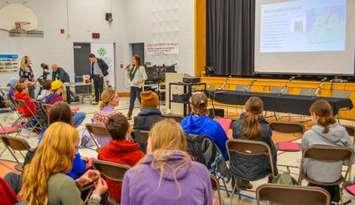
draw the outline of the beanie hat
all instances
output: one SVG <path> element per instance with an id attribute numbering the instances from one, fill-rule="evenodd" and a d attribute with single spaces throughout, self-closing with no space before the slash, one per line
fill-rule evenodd
<path id="1" fill-rule="evenodd" d="M 59 80 L 56 80 L 52 82 L 51 85 L 51 90 L 53 91 L 57 90 L 62 87 L 64 86 L 63 82 Z"/>
<path id="2" fill-rule="evenodd" d="M 148 107 L 157 107 L 159 104 L 159 97 L 155 92 L 151 91 L 143 91 L 145 92 L 141 92 L 141 103 L 143 108 Z"/>

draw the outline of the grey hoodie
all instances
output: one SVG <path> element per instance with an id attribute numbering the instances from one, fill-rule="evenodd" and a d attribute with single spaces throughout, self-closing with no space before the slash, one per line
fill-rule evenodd
<path id="1" fill-rule="evenodd" d="M 348 147 L 353 149 L 352 143 L 350 138 L 345 128 L 340 125 L 336 123 L 329 126 L 329 133 L 323 133 L 324 127 L 317 125 L 314 126 L 304 134 L 301 147 L 303 151 L 308 148 L 314 145 L 331 145 L 341 147 Z M 307 176 L 312 179 L 316 181 L 321 182 L 331 183 L 337 181 L 341 177 L 342 167 L 343 161 L 335 162 L 322 162 L 317 160 L 305 159 L 304 164 L 304 171 Z"/>

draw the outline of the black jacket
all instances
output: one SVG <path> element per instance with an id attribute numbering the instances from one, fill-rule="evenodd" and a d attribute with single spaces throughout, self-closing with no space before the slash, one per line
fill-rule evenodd
<path id="1" fill-rule="evenodd" d="M 55 72 L 52 73 L 52 78 L 53 82 L 55 80 L 61 80 L 63 82 L 70 82 L 70 78 L 68 74 L 63 68 L 59 67 L 58 68 Z"/>
<path id="2" fill-rule="evenodd" d="M 159 109 L 155 108 L 143 108 L 135 118 L 134 116 L 134 129 L 143 130 L 150 130 L 154 124 L 162 119 L 162 114 Z"/>
<path id="3" fill-rule="evenodd" d="M 108 70 L 109 68 L 105 61 L 99 58 L 97 58 L 97 62 L 99 67 L 100 68 L 103 75 L 106 76 L 108 75 Z M 91 77 L 93 77 L 93 64 L 91 64 Z"/>
<path id="4" fill-rule="evenodd" d="M 231 158 L 231 160 L 235 160 L 238 164 L 237 169 L 232 167 L 231 171 L 239 176 L 243 176 L 244 179 L 249 180 L 255 180 L 260 179 L 271 173 L 271 169 L 269 165 L 269 159 L 265 156 L 243 156 L 238 154 L 234 154 Z M 274 144 L 272 140 L 272 131 L 267 121 L 261 116 L 258 120 L 261 125 L 261 132 L 259 140 L 268 144 L 271 150 L 275 169 L 277 175 L 276 164 L 277 156 L 277 152 Z M 243 134 L 244 130 L 244 115 L 242 114 L 240 118 L 232 124 L 233 132 L 233 139 L 241 139 L 248 140 L 248 138 Z"/>

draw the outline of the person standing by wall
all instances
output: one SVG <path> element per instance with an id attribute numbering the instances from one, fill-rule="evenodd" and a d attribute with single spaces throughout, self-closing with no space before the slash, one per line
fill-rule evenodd
<path id="1" fill-rule="evenodd" d="M 28 56 L 24 56 L 21 60 L 20 62 L 19 75 L 19 79 L 24 79 L 27 81 L 28 89 L 29 94 L 31 98 L 35 98 L 35 92 L 34 94 L 35 88 L 35 83 L 33 71 L 31 67 L 31 61 L 29 57 Z"/>
<path id="2" fill-rule="evenodd" d="M 95 58 L 97 57 L 95 55 L 91 53 L 89 56 L 89 61 L 91 65 L 91 79 L 93 80 L 95 92 L 95 102 L 92 104 L 98 104 L 100 99 L 100 96 L 103 91 L 104 83 L 104 76 L 107 76 L 108 74 L 108 68 L 109 68 L 105 61 L 99 58 Z"/>
<path id="3" fill-rule="evenodd" d="M 130 82 L 130 99 L 129 110 L 127 116 L 128 120 L 132 119 L 132 113 L 133 111 L 136 98 L 138 97 L 139 102 L 141 101 L 140 97 L 140 93 L 147 77 L 146 70 L 145 72 L 145 67 L 141 64 L 141 60 L 140 56 L 136 55 L 135 54 L 132 58 L 132 64 L 128 69 L 128 75 Z"/>

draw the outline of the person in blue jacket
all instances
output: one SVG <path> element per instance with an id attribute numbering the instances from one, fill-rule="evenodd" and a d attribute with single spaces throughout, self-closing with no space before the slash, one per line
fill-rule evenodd
<path id="1" fill-rule="evenodd" d="M 196 92 L 191 96 L 190 100 L 190 104 L 192 113 L 186 117 L 182 120 L 181 124 L 186 134 L 205 135 L 209 137 L 217 146 L 222 153 L 225 160 L 228 160 L 228 155 L 226 147 L 226 142 L 228 139 L 224 130 L 220 124 L 207 116 L 208 110 L 207 108 L 208 104 L 208 99 L 206 95 L 202 92 Z"/>

